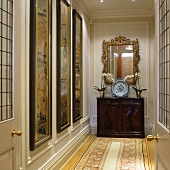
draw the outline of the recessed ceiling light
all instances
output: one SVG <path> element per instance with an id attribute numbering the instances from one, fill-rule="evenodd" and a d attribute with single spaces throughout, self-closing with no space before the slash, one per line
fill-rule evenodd
<path id="1" fill-rule="evenodd" d="M 134 2 L 136 0 L 131 0 Z"/>
<path id="2" fill-rule="evenodd" d="M 103 2 L 103 0 L 100 0 L 100 2 Z"/>

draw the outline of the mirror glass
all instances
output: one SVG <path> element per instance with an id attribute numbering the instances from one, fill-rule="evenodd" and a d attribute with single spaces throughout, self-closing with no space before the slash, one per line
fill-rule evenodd
<path id="1" fill-rule="evenodd" d="M 118 78 L 124 78 L 128 75 L 135 75 L 136 72 L 139 72 L 138 64 L 140 59 L 139 52 L 139 43 L 137 39 L 133 41 L 129 40 L 131 39 L 126 39 L 126 37 L 119 36 L 114 39 L 113 39 L 110 41 L 105 41 L 104 39 L 102 48 L 103 52 L 102 59 L 103 65 L 103 69 L 102 73 L 110 73 L 112 74 L 114 79 L 116 80 Z M 132 80 L 127 81 L 131 84 L 135 84 L 135 78 Z M 106 80 L 105 78 L 105 83 L 108 84 L 109 84 Z"/>
<path id="2" fill-rule="evenodd" d="M 133 74 L 133 45 L 119 45 L 117 46 L 109 46 L 108 49 L 108 72 L 113 74 L 114 78 L 115 79 L 119 78 L 123 78 L 127 75 L 129 75 Z"/>

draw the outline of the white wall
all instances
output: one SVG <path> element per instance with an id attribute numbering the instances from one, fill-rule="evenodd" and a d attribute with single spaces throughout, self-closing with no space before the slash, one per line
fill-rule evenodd
<path id="1" fill-rule="evenodd" d="M 23 4 L 23 14 L 21 17 L 25 26 L 23 31 L 22 40 L 22 53 L 25 57 L 22 64 L 25 66 L 23 70 L 24 78 L 23 76 L 24 86 L 25 92 L 22 97 L 24 98 L 25 103 L 22 103 L 24 109 L 22 116 L 22 129 L 23 133 L 22 140 L 22 169 L 32 170 L 39 169 L 50 169 L 55 166 L 58 169 L 65 163 L 72 154 L 72 152 L 80 146 L 85 139 L 89 136 L 90 132 L 90 119 L 89 112 L 90 114 L 89 101 L 89 94 L 88 90 L 89 84 L 89 75 L 90 73 L 88 68 L 90 61 L 90 29 L 89 18 L 85 14 L 82 9 L 77 3 L 73 1 L 69 2 L 71 6 L 71 9 L 76 8 L 83 19 L 83 88 L 83 118 L 73 124 L 71 120 L 71 126 L 66 129 L 60 133 L 56 133 L 56 97 L 57 99 L 56 92 L 56 57 L 56 47 L 57 49 L 56 40 L 57 35 L 56 30 L 56 11 L 56 1 L 52 1 L 52 77 L 52 95 L 52 139 L 33 151 L 29 151 L 29 88 L 29 28 L 30 20 L 29 15 L 30 1 L 24 0 L 22 4 Z M 72 54 L 71 57 L 72 60 Z M 72 112 L 71 115 L 72 118 Z"/>
<path id="2" fill-rule="evenodd" d="M 100 88 L 101 81 L 101 77 L 103 66 L 101 61 L 102 53 L 102 44 L 103 40 L 109 41 L 114 38 L 120 36 L 120 35 L 132 40 L 138 39 L 140 51 L 139 50 L 140 57 L 139 68 L 141 75 L 140 84 L 141 88 L 147 88 L 147 91 L 143 92 L 142 95 L 145 99 L 145 132 L 146 134 L 150 133 L 151 128 L 152 124 L 153 109 L 150 109 L 153 105 L 151 101 L 153 97 L 153 89 L 151 85 L 153 81 L 153 70 L 149 68 L 153 68 L 153 55 L 151 45 L 153 37 L 150 28 L 154 28 L 152 26 L 153 23 L 149 20 L 143 21 L 145 20 L 139 21 L 133 21 L 127 22 L 129 21 L 113 22 L 108 22 L 105 20 L 101 20 L 96 22 L 92 22 L 91 27 L 92 41 L 90 42 L 94 45 L 91 45 L 93 49 L 91 51 L 91 57 L 94 58 L 91 67 L 92 76 L 91 81 L 91 88 L 93 89 L 94 85 L 99 86 Z M 99 97 L 98 91 L 91 90 L 91 120 L 92 132 L 96 134 L 97 118 L 97 102 L 96 97 Z M 106 96 L 112 96 L 109 85 L 106 92 Z M 130 89 L 130 97 L 135 97 L 134 89 Z"/>

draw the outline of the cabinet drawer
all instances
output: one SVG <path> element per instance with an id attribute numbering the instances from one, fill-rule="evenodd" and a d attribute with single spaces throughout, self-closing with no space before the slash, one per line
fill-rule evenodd
<path id="1" fill-rule="evenodd" d="M 109 99 L 106 98 L 104 99 L 98 99 L 98 105 L 105 105 L 103 106 L 110 105 L 108 106 L 115 105 L 119 105 L 119 100 L 110 99 L 108 98 Z"/>
<path id="2" fill-rule="evenodd" d="M 141 100 L 139 99 L 140 100 L 136 99 L 131 99 L 127 98 L 129 99 L 122 99 L 120 102 L 120 104 L 130 104 L 141 105 Z"/>

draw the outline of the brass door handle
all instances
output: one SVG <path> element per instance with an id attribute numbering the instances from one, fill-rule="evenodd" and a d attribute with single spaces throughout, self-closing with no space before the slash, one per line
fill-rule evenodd
<path id="1" fill-rule="evenodd" d="M 17 135 L 17 136 L 21 136 L 22 135 L 22 131 L 20 130 L 15 131 L 14 128 L 11 133 L 12 136 Z"/>
<path id="2" fill-rule="evenodd" d="M 147 136 L 147 140 L 150 141 L 154 140 L 154 139 L 158 142 L 159 137 L 158 133 L 156 136 L 150 135 Z"/>

